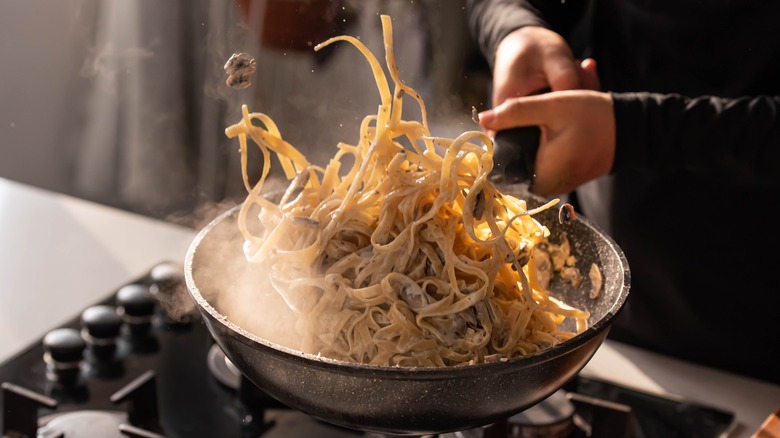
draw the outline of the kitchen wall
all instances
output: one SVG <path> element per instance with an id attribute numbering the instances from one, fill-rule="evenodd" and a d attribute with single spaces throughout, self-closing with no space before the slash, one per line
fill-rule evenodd
<path id="1" fill-rule="evenodd" d="M 165 178 L 152 178 L 150 174 L 167 175 L 177 168 L 173 181 L 187 181 L 188 170 L 178 163 L 188 158 L 166 156 L 167 149 L 159 144 L 192 145 L 197 137 L 194 116 L 200 109 L 192 102 L 201 102 L 198 82 L 202 80 L 202 41 L 208 32 L 206 25 L 211 3 L 207 1 L 134 2 L 91 0 L 27 0 L 23 1 L 0 1 L 0 170 L 1 177 L 145 214 L 162 217 L 174 210 L 192 205 L 193 195 L 172 193 Z M 155 129 L 150 120 L 166 120 L 176 118 L 178 126 L 163 130 Z M 124 188 L 148 179 L 151 183 L 139 189 Z M 160 88 L 174 91 L 175 98 L 160 92 Z M 148 86 L 153 75 L 159 89 Z M 176 107 L 188 109 L 170 117 Z M 150 204 L 139 198 L 159 198 Z M 184 75 L 184 69 L 191 67 L 191 73 Z M 231 2 L 213 2 L 229 6 Z M 184 189 L 180 182 L 176 189 Z M 138 163 L 139 157 L 147 162 Z"/>
<path id="2" fill-rule="evenodd" d="M 0 0 L 0 176 L 164 219 L 183 216 L 204 204 L 243 196 L 235 144 L 224 137 L 223 128 L 234 121 L 243 102 L 274 117 L 288 140 L 317 162 L 326 159 L 337 141 L 353 141 L 360 118 L 376 110 L 378 99 L 372 77 L 359 53 L 345 44 L 323 54 L 270 47 L 261 38 L 267 25 L 263 13 L 274 0 L 114 1 L 84 0 Z M 382 51 L 379 12 L 394 16 L 396 54 L 403 79 L 425 96 L 436 135 L 453 135 L 474 127 L 470 119 L 470 106 L 484 107 L 489 75 L 466 31 L 463 0 L 334 0 L 339 6 L 340 31 L 357 36 L 381 57 Z M 253 86 L 239 93 L 225 87 L 222 66 L 233 51 L 247 51 L 258 58 L 259 65 Z"/>
<path id="3" fill-rule="evenodd" d="M 68 137 L 76 134 L 83 123 L 85 95 L 89 85 L 88 79 L 80 74 L 90 44 L 92 29 L 78 25 L 91 19 L 94 7 L 85 7 L 83 0 L 30 0 L 20 1 L 0 0 L 0 176 L 53 190 L 66 191 L 71 190 L 73 141 Z"/>

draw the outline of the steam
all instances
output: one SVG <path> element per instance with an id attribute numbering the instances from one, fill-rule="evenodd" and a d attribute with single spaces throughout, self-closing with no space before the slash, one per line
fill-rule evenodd
<path id="1" fill-rule="evenodd" d="M 238 229 L 236 215 L 232 214 L 226 217 L 210 230 L 197 249 L 193 259 L 193 278 L 203 298 L 223 316 L 246 331 L 266 340 L 289 348 L 298 350 L 300 346 L 300 338 L 296 332 L 295 327 L 298 317 L 285 303 L 281 296 L 271 286 L 267 269 L 261 265 L 250 263 L 244 255 L 242 249 L 244 240 Z"/>
<path id="2" fill-rule="evenodd" d="M 193 275 L 197 286 L 203 298 L 230 321 L 256 336 L 292 349 L 298 349 L 300 342 L 294 328 L 297 317 L 284 303 L 280 295 L 270 286 L 268 273 L 265 269 L 248 261 L 242 251 L 244 240 L 238 228 L 236 214 L 222 218 L 218 225 L 214 226 L 200 245 L 195 255 Z M 166 222 L 200 231 L 209 226 L 216 220 L 230 211 L 238 208 L 245 198 L 246 191 L 238 195 L 219 201 L 202 200 L 192 211 L 175 212 L 165 217 Z M 197 315 L 195 302 L 186 290 L 178 289 L 175 293 L 157 294 L 158 301 L 166 316 L 175 321 L 183 322 Z M 288 182 L 282 177 L 266 179 L 263 190 L 270 194 L 285 189 Z M 235 167 L 240 180 L 240 167 Z M 182 280 L 179 287 L 187 288 Z"/>

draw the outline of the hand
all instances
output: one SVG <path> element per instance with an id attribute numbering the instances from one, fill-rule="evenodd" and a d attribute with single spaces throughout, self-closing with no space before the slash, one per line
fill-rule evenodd
<path id="1" fill-rule="evenodd" d="M 515 127 L 538 125 L 541 129 L 541 136 L 535 164 L 535 176 L 531 189 L 535 193 L 546 197 L 569 193 L 582 184 L 610 173 L 614 161 L 615 147 L 615 119 L 611 96 L 605 93 L 588 90 L 569 90 L 524 97 L 510 98 L 497 107 L 478 114 L 482 129 L 492 132 Z"/>
<path id="2" fill-rule="evenodd" d="M 518 29 L 506 36 L 498 46 L 495 59 L 493 75 L 493 105 L 497 106 L 508 98 L 532 95 L 546 89 L 554 91 L 584 88 L 598 91 L 600 87 L 596 71 L 596 65 L 594 59 L 586 59 L 580 63 L 574 59 L 571 49 L 560 35 L 548 29 L 536 26 L 529 26 Z"/>

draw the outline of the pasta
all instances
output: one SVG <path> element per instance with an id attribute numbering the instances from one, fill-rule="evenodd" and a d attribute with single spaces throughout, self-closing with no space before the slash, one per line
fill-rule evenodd
<path id="1" fill-rule="evenodd" d="M 394 91 L 378 60 L 358 39 L 348 36 L 333 37 L 315 47 L 315 51 L 339 41 L 352 43 L 370 64 L 381 100 L 377 113 L 363 118 L 357 144 L 340 143 L 326 167 L 310 164 L 304 155 L 284 140 L 271 118 L 242 106 L 242 119 L 225 130 L 228 137 L 239 139 L 243 176 L 248 194 L 237 217 L 248 261 L 268 267 L 270 282 L 299 317 L 295 327 L 302 336 L 301 351 L 340 360 L 382 366 L 435 367 L 486 362 L 536 353 L 573 337 L 577 333 L 558 329 L 566 318 L 576 319 L 578 331 L 584 329 L 588 314 L 551 298 L 537 277 L 535 247 L 547 240 L 550 231 L 532 216 L 558 203 L 555 199 L 536 209 L 529 209 L 525 201 L 501 192 L 488 178 L 493 166 L 491 139 L 480 131 L 468 131 L 453 139 L 432 136 L 428 128 L 426 108 L 420 95 L 400 80 L 394 59 L 392 19 L 384 14 L 382 21 L 386 63 Z M 265 198 L 262 189 L 270 169 L 271 153 L 276 155 L 290 184 L 277 203 Z M 260 180 L 252 187 L 247 176 L 247 154 L 250 139 L 259 147 L 264 159 Z M 403 120 L 401 103 L 409 96 L 421 108 L 421 120 Z"/>

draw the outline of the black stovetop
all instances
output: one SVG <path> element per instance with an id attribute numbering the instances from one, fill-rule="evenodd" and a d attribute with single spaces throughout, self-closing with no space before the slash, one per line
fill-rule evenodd
<path id="1" fill-rule="evenodd" d="M 3 396 L 0 400 L 3 436 L 72 437 L 76 436 L 187 437 L 355 437 L 369 434 L 333 426 L 281 405 L 232 370 L 193 307 L 181 320 L 173 321 L 160 305 L 163 287 L 155 281 L 154 268 L 148 274 L 122 285 L 93 307 L 104 306 L 130 315 L 120 326 L 114 353 L 101 354 L 102 341 L 88 342 L 81 360 L 69 357 L 57 364 L 50 356 L 64 357 L 73 352 L 66 349 L 47 354 L 45 337 L 0 365 L 0 380 L 3 384 Z M 578 424 L 585 420 L 591 422 L 565 436 L 585 436 L 591 425 L 591 436 L 637 437 L 672 436 L 718 437 L 732 425 L 733 414 L 702 406 L 640 393 L 584 377 L 577 377 L 564 387 L 577 411 Z M 118 297 L 124 286 L 150 291 L 156 302 L 147 325 L 138 315 L 147 311 L 136 301 Z M 106 335 L 106 326 L 93 326 L 95 338 L 86 331 L 81 314 L 52 332 L 67 330 L 89 340 Z M 470 437 L 505 436 L 519 431 L 509 423 L 445 436 Z M 109 416 L 109 431 L 66 432 L 102 422 Z M 165 282 L 166 287 L 184 287 L 179 278 L 175 286 Z M 91 415 L 103 416 L 97 422 Z"/>
<path id="2" fill-rule="evenodd" d="M 71 384 L 62 384 L 47 378 L 47 365 L 43 359 L 44 351 L 42 342 L 38 342 L 0 365 L 0 382 L 9 382 L 57 401 L 56 409 L 39 408 L 39 415 L 87 410 L 126 411 L 126 405 L 111 402 L 111 395 L 151 370 L 154 374 L 160 422 L 166 436 L 197 437 L 241 436 L 241 419 L 244 414 L 233 393 L 222 386 L 210 373 L 205 358 L 213 342 L 201 320 L 194 317 L 188 324 L 169 323 L 161 312 L 157 311 L 153 317 L 150 332 L 145 336 L 133 336 L 125 326 L 118 339 L 115 360 L 98 360 L 87 350 L 81 365 L 78 380 Z M 67 323 L 64 327 L 81 330 L 81 315 Z M 100 305 L 116 306 L 115 291 L 113 291 Z M 150 285 L 149 276 L 144 276 L 127 284 Z M 6 411 L 14 406 L 2 406 Z"/>

